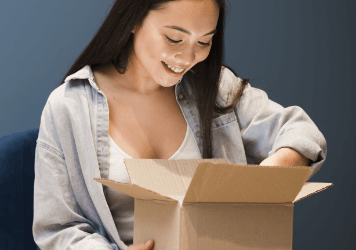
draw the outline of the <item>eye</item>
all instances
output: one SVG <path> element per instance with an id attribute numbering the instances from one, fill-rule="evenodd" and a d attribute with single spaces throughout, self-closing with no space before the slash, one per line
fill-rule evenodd
<path id="1" fill-rule="evenodd" d="M 177 41 L 173 40 L 166 36 L 167 40 L 171 43 L 172 43 L 176 44 L 182 41 L 183 40 Z M 212 44 L 208 43 L 199 42 L 203 47 L 207 47 L 211 45 Z"/>
<path id="2" fill-rule="evenodd" d="M 205 43 L 201 42 L 199 43 L 206 47 L 210 46 L 212 44 L 209 43 Z"/>
<path id="3" fill-rule="evenodd" d="M 180 42 L 182 40 L 178 41 L 173 40 L 166 36 L 167 40 L 172 43 L 176 43 L 175 44 Z"/>

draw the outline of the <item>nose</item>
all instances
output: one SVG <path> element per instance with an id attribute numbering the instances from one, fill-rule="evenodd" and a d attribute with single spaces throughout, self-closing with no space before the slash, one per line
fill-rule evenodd
<path id="1" fill-rule="evenodd" d="M 186 68 L 190 66 L 195 60 L 195 51 L 193 47 L 191 46 L 186 46 L 186 47 L 181 49 L 176 55 L 175 58 L 177 62 L 181 62 L 179 64 L 182 68 Z"/>

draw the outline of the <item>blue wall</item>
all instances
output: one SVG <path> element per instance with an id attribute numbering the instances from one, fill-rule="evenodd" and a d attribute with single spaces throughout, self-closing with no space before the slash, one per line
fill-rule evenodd
<path id="1" fill-rule="evenodd" d="M 309 181 L 316 182 L 334 182 L 333 187 L 296 203 L 294 213 L 294 230 L 293 249 L 356 249 L 355 207 L 356 188 L 355 179 L 356 170 L 352 157 L 356 153 L 355 146 L 356 133 L 352 127 L 355 122 L 355 113 L 352 102 L 355 91 L 356 45 L 356 1 L 342 0 L 285 1 L 281 0 L 230 0 L 231 6 L 227 21 L 226 31 L 226 63 L 237 71 L 239 76 L 251 79 L 251 85 L 266 90 L 269 98 L 285 107 L 296 105 L 303 108 L 323 133 L 328 143 L 328 154 L 326 162 L 318 173 Z M 16 1 L 3 1 L 0 10 L 0 70 L 1 76 L 0 107 L 0 136 L 39 127 L 41 114 L 49 95 L 57 86 L 75 59 L 90 41 L 111 7 L 112 0 L 66 0 L 56 1 L 34 0 L 30 1 L 18 0 Z"/>

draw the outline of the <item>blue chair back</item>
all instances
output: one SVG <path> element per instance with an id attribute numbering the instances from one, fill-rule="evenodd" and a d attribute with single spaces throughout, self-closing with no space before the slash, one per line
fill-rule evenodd
<path id="1" fill-rule="evenodd" d="M 33 214 L 34 169 L 35 153 L 36 141 L 38 137 L 39 128 L 30 130 L 9 135 L 0 138 L 0 228 L 0 249 L 30 249 L 34 250 L 39 249 L 34 241 L 32 232 Z"/>

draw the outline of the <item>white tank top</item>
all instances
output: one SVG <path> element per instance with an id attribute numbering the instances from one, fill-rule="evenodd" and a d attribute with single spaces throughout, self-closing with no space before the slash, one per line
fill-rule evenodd
<path id="1" fill-rule="evenodd" d="M 122 241 L 126 241 L 133 240 L 134 212 L 134 198 L 124 194 L 111 188 L 107 189 L 106 199 L 114 220 L 120 237 Z M 109 170 L 108 179 L 125 183 L 131 183 L 125 166 L 122 160 L 127 158 L 132 159 L 132 157 L 128 155 L 122 150 L 118 146 L 109 134 Z M 201 159 L 201 155 L 198 147 L 193 137 L 193 135 L 188 125 L 187 126 L 186 134 L 184 140 L 180 147 L 168 160 L 179 159 Z"/>

